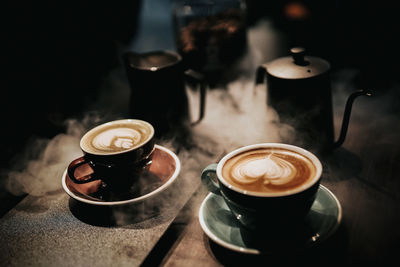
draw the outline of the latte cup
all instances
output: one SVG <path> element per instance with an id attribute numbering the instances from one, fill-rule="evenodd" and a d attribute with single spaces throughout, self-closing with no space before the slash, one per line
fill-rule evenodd
<path id="1" fill-rule="evenodd" d="M 213 193 L 221 195 L 237 220 L 247 230 L 255 230 L 261 233 L 284 227 L 293 227 L 297 224 L 301 224 L 315 200 L 322 173 L 322 165 L 318 158 L 308 151 L 296 146 L 278 143 L 263 143 L 242 147 L 231 152 L 224 156 L 218 164 L 211 164 L 204 169 L 201 175 L 202 183 Z"/>
<path id="2" fill-rule="evenodd" d="M 135 179 L 151 162 L 152 156 L 154 149 L 154 127 L 146 121 L 130 119 L 124 119 L 108 122 L 100 125 L 88 131 L 80 140 L 80 147 L 84 155 L 72 161 L 67 168 L 68 176 L 74 183 L 79 184 L 88 183 L 100 179 L 107 185 L 119 190 L 124 190 L 133 183 Z"/>

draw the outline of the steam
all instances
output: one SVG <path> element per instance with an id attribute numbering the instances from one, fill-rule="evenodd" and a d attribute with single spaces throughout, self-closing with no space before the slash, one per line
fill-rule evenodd
<path id="1" fill-rule="evenodd" d="M 238 70 L 241 75 L 237 80 L 229 84 L 225 87 L 208 91 L 206 101 L 206 113 L 203 121 L 191 129 L 193 141 L 196 145 L 190 149 L 180 149 L 178 156 L 182 162 L 182 173 L 191 179 L 198 179 L 202 169 L 211 163 L 215 162 L 225 154 L 238 147 L 261 142 L 278 142 L 291 139 L 294 131 L 290 126 L 280 124 L 278 116 L 275 111 L 266 105 L 266 85 L 254 86 L 254 72 L 258 65 L 271 59 L 269 55 L 276 55 L 277 46 L 276 35 L 274 35 L 268 22 L 262 22 L 248 32 L 248 51 L 239 64 L 231 67 Z M 28 146 L 27 156 L 23 157 L 14 170 L 9 172 L 6 186 L 13 195 L 20 195 L 25 193 L 35 196 L 42 196 L 61 189 L 61 178 L 65 169 L 72 160 L 83 155 L 79 146 L 79 141 L 85 132 L 94 126 L 107 121 L 117 119 L 98 115 L 88 114 L 83 120 L 66 120 L 67 128 L 66 133 L 60 134 L 50 140 L 40 139 Z M 94 103 L 94 107 L 109 107 L 122 113 L 126 112 L 127 102 L 126 100 L 130 90 L 120 70 L 111 73 L 110 81 L 104 84 L 98 103 Z M 198 103 L 198 92 L 187 89 L 192 118 L 197 117 Z M 166 141 L 159 144 L 176 151 L 171 142 Z M 110 86 L 117 91 L 113 98 L 109 98 Z M 120 96 L 117 100 L 116 95 Z"/>
<path id="2" fill-rule="evenodd" d="M 252 81 L 245 80 L 232 82 L 226 90 L 215 90 L 208 92 L 205 119 L 193 130 L 194 138 L 202 140 L 207 139 L 213 140 L 213 145 L 218 144 L 221 150 L 229 151 L 239 147 L 255 143 L 272 142 L 279 142 L 283 140 L 290 140 L 294 132 L 293 128 L 288 125 L 280 124 L 278 115 L 274 110 L 266 105 L 266 94 L 265 85 L 255 86 Z"/>
<path id="3" fill-rule="evenodd" d="M 256 143 L 269 142 L 291 142 L 294 138 L 294 130 L 290 125 L 280 123 L 278 115 L 275 110 L 267 105 L 267 92 L 265 84 L 257 85 L 254 84 L 254 75 L 258 66 L 273 59 L 272 57 L 279 54 L 279 34 L 274 30 L 270 22 L 266 20 L 261 20 L 257 25 L 249 30 L 247 35 L 248 45 L 248 49 L 246 54 L 236 66 L 231 66 L 241 75 L 235 80 L 222 89 L 210 90 L 207 93 L 206 104 L 206 114 L 202 122 L 193 131 L 194 139 L 199 143 L 204 143 L 204 140 L 212 140 L 211 144 L 218 147 L 218 150 L 228 152 L 238 147 Z M 193 119 L 199 116 L 194 112 L 199 110 L 197 99 L 199 99 L 195 92 L 189 90 L 188 93 Z"/>
<path id="4" fill-rule="evenodd" d="M 277 114 L 266 106 L 265 88 L 253 86 L 251 81 L 238 81 L 229 85 L 227 90 L 212 90 L 207 97 L 207 113 L 203 121 L 192 129 L 193 139 L 197 146 L 191 150 L 181 150 L 177 156 L 184 162 L 182 172 L 189 176 L 198 177 L 201 169 L 211 163 L 215 162 L 224 154 L 238 147 L 255 143 L 266 142 L 278 142 L 283 138 L 288 138 L 292 133 L 292 129 L 288 126 L 278 124 Z M 13 195 L 20 195 L 26 193 L 35 196 L 41 196 L 61 189 L 60 180 L 65 169 L 72 160 L 82 155 L 79 145 L 79 140 L 88 129 L 88 121 L 98 120 L 88 116 L 82 121 L 72 120 L 67 120 L 68 127 L 66 133 L 60 134 L 49 140 L 38 140 L 29 146 L 27 155 L 38 154 L 37 158 L 29 158 L 24 169 L 11 171 L 8 176 L 7 188 Z M 165 142 L 160 145 L 174 149 L 172 143 Z M 196 93 L 192 92 L 189 97 L 194 101 Z M 39 151 L 34 154 L 32 150 Z M 25 164 L 22 161 L 19 165 Z"/>
<path id="5" fill-rule="evenodd" d="M 61 189 L 61 185 L 60 180 L 63 173 L 70 161 L 82 155 L 79 145 L 79 141 L 84 132 L 88 129 L 87 125 L 97 121 L 97 119 L 88 114 L 82 121 L 72 120 L 66 120 L 67 128 L 66 133 L 59 134 L 50 140 L 46 139 L 38 139 L 28 146 L 25 152 L 26 156 L 21 158 L 12 171 L 9 172 L 6 186 L 10 193 L 16 195 L 29 194 L 33 196 L 42 196 L 56 191 Z M 31 155 L 37 155 L 30 158 L 28 157 Z"/>

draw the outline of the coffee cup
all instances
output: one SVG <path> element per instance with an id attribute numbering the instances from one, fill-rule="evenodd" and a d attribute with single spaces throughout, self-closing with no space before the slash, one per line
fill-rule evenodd
<path id="1" fill-rule="evenodd" d="M 122 190 L 133 183 L 135 179 L 151 162 L 152 156 L 154 149 L 154 129 L 152 125 L 146 121 L 131 119 L 125 119 L 108 122 L 100 125 L 88 131 L 80 140 L 80 147 L 84 155 L 72 161 L 67 168 L 69 178 L 76 184 L 88 183 L 100 179 L 107 185 Z"/>
<path id="2" fill-rule="evenodd" d="M 283 227 L 292 227 L 301 222 L 309 211 L 316 197 L 322 173 L 322 166 L 318 158 L 310 152 L 299 147 L 291 145 L 278 143 L 263 143 L 242 147 L 231 152 L 224 156 L 218 164 L 211 164 L 204 169 L 201 176 L 202 181 L 211 192 L 222 196 L 235 217 L 245 229 L 262 232 Z"/>

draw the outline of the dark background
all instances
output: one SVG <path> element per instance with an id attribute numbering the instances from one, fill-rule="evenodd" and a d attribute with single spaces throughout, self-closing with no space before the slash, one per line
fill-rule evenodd
<path id="1" fill-rule="evenodd" d="M 2 35 L 3 51 L 3 74 L 1 89 L 0 119 L 2 126 L 2 135 L 0 140 L 2 180 L 11 166 L 16 162 L 16 158 L 33 137 L 51 137 L 65 130 L 64 119 L 69 118 L 81 118 L 84 111 L 97 99 L 99 90 L 108 73 L 119 66 L 121 48 L 127 48 L 138 34 L 137 26 L 141 8 L 145 1 L 157 3 L 152 0 L 142 1 L 114 1 L 105 3 L 84 1 L 10 1 L 4 9 L 5 17 L 5 30 Z M 343 68 L 354 68 L 360 71 L 354 82 L 358 87 L 372 89 L 379 93 L 387 91 L 399 82 L 399 15 L 392 1 L 359 1 L 355 0 L 321 1 L 263 1 L 247 0 L 247 22 L 250 27 L 264 17 L 270 19 L 276 28 L 286 36 L 286 48 L 299 45 L 306 47 L 310 54 L 322 57 L 331 62 L 333 71 Z M 306 15 L 300 18 L 291 15 L 287 8 L 292 4 L 301 6 Z M 171 12 L 171 1 L 162 1 L 163 16 L 169 16 Z M 149 31 L 154 35 L 162 35 L 166 32 L 151 32 L 151 19 L 157 20 L 159 14 L 155 11 L 153 18 L 149 18 Z M 171 43 L 172 36 L 166 41 L 167 49 L 175 49 Z"/>

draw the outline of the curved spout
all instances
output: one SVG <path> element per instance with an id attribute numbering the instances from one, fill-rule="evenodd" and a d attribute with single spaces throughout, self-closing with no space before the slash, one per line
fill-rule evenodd
<path id="1" fill-rule="evenodd" d="M 340 134 L 338 140 L 333 144 L 333 148 L 336 148 L 342 145 L 345 139 L 347 132 L 351 111 L 352 105 L 356 97 L 364 95 L 367 96 L 372 96 L 372 91 L 368 90 L 360 90 L 351 94 L 348 99 L 346 103 L 342 125 Z"/>

